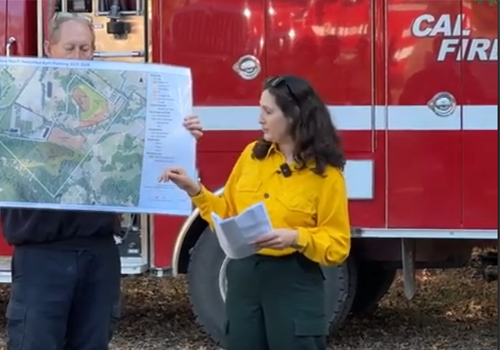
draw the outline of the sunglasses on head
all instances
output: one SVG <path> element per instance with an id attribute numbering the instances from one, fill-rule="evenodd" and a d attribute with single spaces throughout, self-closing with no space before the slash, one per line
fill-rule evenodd
<path id="1" fill-rule="evenodd" d="M 56 21 L 59 19 L 69 19 L 76 18 L 83 19 L 87 21 L 91 24 L 93 23 L 93 19 L 91 16 L 84 14 L 79 13 L 61 12 L 56 12 L 53 17 L 53 20 Z"/>
<path id="2" fill-rule="evenodd" d="M 275 88 L 281 86 L 279 85 L 284 85 L 287 89 L 289 94 L 296 104 L 300 107 L 300 103 L 298 98 L 294 92 L 293 91 L 290 85 L 287 81 L 285 77 L 279 76 L 271 76 L 266 80 L 265 85 L 271 87 Z"/>

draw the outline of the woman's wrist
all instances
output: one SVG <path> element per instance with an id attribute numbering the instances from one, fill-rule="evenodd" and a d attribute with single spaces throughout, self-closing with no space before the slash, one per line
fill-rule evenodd
<path id="1" fill-rule="evenodd" d="M 199 183 L 195 183 L 188 189 L 186 191 L 189 196 L 192 197 L 198 196 L 202 191 L 202 188 L 200 184 Z"/>
<path id="2" fill-rule="evenodd" d="M 302 252 L 305 248 L 300 239 L 300 231 L 297 229 L 292 231 L 296 232 L 295 233 L 295 237 L 294 241 L 291 246 L 293 248 L 300 252 Z"/>

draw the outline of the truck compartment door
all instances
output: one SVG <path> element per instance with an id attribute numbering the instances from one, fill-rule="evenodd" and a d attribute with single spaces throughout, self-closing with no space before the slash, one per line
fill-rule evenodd
<path id="1" fill-rule="evenodd" d="M 387 150 L 388 222 L 390 228 L 423 228 L 434 229 L 457 228 L 461 227 L 462 171 L 462 144 L 461 119 L 462 89 L 462 63 L 456 56 L 458 51 L 453 49 L 448 40 L 460 40 L 462 36 L 462 2 L 455 0 L 425 1 L 387 0 L 386 34 L 388 50 L 387 75 L 388 107 L 386 124 L 388 128 Z"/>
<path id="2" fill-rule="evenodd" d="M 29 56 L 36 55 L 37 45 L 37 1 L 25 1 L 7 0 L 7 9 L 6 24 L 7 28 L 6 35 L 7 44 L 9 47 L 10 55 L 15 56 Z"/>
<path id="3" fill-rule="evenodd" d="M 498 28 L 498 4 L 490 4 L 486 1 L 482 2 L 475 0 L 463 0 L 463 11 L 467 27 L 463 32 L 464 37 L 463 82 L 462 86 L 464 98 L 464 103 L 462 112 L 463 138 L 463 223 L 465 229 L 497 229 L 498 225 Z"/>
<path id="4" fill-rule="evenodd" d="M 244 146 L 259 136 L 258 111 L 257 106 L 263 77 L 265 77 L 265 60 L 263 43 L 265 22 L 263 13 L 265 0 L 250 1 L 246 0 L 201 0 L 180 2 L 168 1 L 153 1 L 153 57 L 155 62 L 186 66 L 192 69 L 195 113 L 201 118 L 206 134 L 199 142 L 199 152 L 214 151 L 241 151 Z"/>
<path id="5" fill-rule="evenodd" d="M 7 28 L 7 6 L 8 0 L 0 0 L 0 56 L 3 56 L 7 55 L 6 50 L 7 52 L 10 48 L 11 44 L 9 44 L 7 40 L 9 38 L 6 36 Z M 1 81 L 0 79 L 0 83 L 1 85 Z"/>
<path id="6" fill-rule="evenodd" d="M 152 50 L 153 62 L 158 63 L 186 66 L 191 68 L 193 80 L 194 111 L 201 119 L 205 132 L 198 144 L 198 165 L 201 169 L 199 177 L 211 190 L 222 187 L 238 155 L 246 145 L 260 136 L 259 113 L 258 103 L 263 79 L 266 75 L 264 37 L 265 23 L 264 12 L 266 0 L 229 0 L 163 1 L 152 0 L 151 16 Z M 185 218 L 159 215 L 152 217 L 152 227 L 154 227 L 153 266 L 159 269 L 170 267 L 176 237 L 173 233 L 183 222 Z"/>
<path id="7" fill-rule="evenodd" d="M 306 0 L 268 1 L 266 36 L 268 74 L 274 76 L 290 73 L 301 76 L 309 80 L 328 104 L 337 127 L 342 130 L 345 150 L 349 152 L 374 152 L 374 116 L 375 94 L 374 89 L 375 71 L 373 5 L 373 1 L 366 0 L 358 1 L 336 1 L 326 0 L 310 1 Z"/>
<path id="8" fill-rule="evenodd" d="M 376 12 L 378 7 L 382 8 L 377 0 L 345 1 L 319 0 L 315 1 L 303 0 L 274 0 L 268 2 L 266 36 L 267 71 L 270 76 L 289 74 L 299 75 L 310 81 L 323 99 L 328 105 L 335 125 L 340 131 L 347 160 L 345 173 L 349 195 L 351 215 L 355 219 L 354 226 L 379 227 L 384 224 L 384 164 L 383 141 L 385 130 L 380 128 L 377 135 L 377 117 L 383 118 L 383 103 L 383 88 L 377 91 L 376 77 L 383 72 L 383 62 L 375 60 L 382 55 L 377 54 L 379 49 L 376 44 Z"/>

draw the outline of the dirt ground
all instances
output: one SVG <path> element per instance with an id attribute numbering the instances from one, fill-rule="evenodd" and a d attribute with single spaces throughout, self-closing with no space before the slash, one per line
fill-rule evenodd
<path id="1" fill-rule="evenodd" d="M 488 283 L 482 280 L 474 268 L 461 269 L 442 271 L 438 270 L 426 271 L 419 276 L 418 293 L 413 301 L 408 301 L 404 298 L 401 280 L 397 280 L 375 314 L 369 319 L 361 320 L 351 319 L 336 337 L 330 341 L 331 349 L 340 350 L 453 350 L 469 349 L 480 350 L 498 349 L 498 290 L 496 282 Z M 190 308 L 184 278 L 158 279 L 144 277 L 126 279 L 123 285 L 125 304 L 124 316 L 113 342 L 112 350 L 213 350 L 218 349 L 196 324 Z M 0 287 L 0 309 L 4 309 L 8 299 L 8 286 Z M 0 320 L 0 327 L 5 328 L 5 320 L 2 314 Z"/>

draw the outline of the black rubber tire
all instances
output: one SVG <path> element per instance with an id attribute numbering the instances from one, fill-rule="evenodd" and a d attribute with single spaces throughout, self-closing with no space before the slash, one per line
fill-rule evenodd
<path id="1" fill-rule="evenodd" d="M 206 228 L 196 243 L 191 252 L 190 259 L 187 271 L 187 276 L 189 299 L 194 313 L 198 322 L 217 344 L 222 344 L 224 337 L 224 331 L 223 327 L 225 322 L 224 303 L 219 290 L 219 272 L 225 258 L 225 254 L 220 247 L 215 234 L 208 228 Z"/>
<path id="2" fill-rule="evenodd" d="M 397 270 L 395 269 L 385 269 L 382 265 L 375 262 L 358 262 L 357 267 L 359 280 L 355 294 L 354 301 L 351 310 L 351 315 L 360 318 L 372 315 L 376 310 L 380 301 L 386 294 L 394 281 Z"/>
<path id="3" fill-rule="evenodd" d="M 326 299 L 325 303 L 326 311 L 326 315 L 330 315 L 329 320 L 329 329 L 331 335 L 335 335 L 343 324 L 350 312 L 353 304 L 358 282 L 357 266 L 353 258 L 349 258 L 343 265 L 335 267 L 323 267 L 323 272 L 325 276 L 325 295 Z"/>
<path id="4" fill-rule="evenodd" d="M 216 236 L 207 228 L 202 234 L 191 252 L 187 275 L 189 297 L 192 308 L 198 322 L 217 344 L 222 344 L 224 337 L 223 325 L 225 320 L 224 311 L 224 303 L 220 294 L 218 282 L 220 268 L 224 260 L 225 256 L 217 241 Z M 348 260 L 345 264 L 339 267 L 332 267 L 324 268 L 326 294 L 327 298 L 326 303 L 327 315 L 331 315 L 329 319 L 329 328 L 331 332 L 335 333 L 348 316 L 354 299 L 357 281 L 356 265 L 352 260 Z"/>

